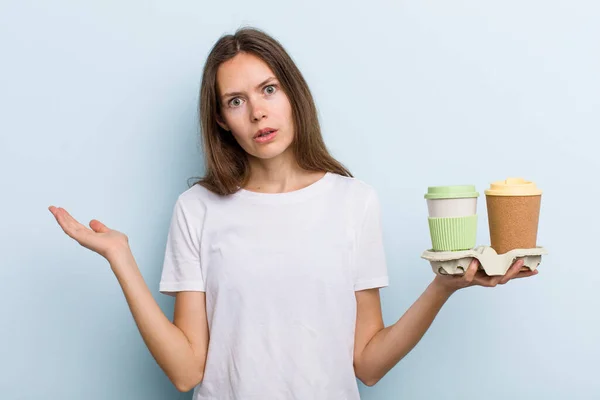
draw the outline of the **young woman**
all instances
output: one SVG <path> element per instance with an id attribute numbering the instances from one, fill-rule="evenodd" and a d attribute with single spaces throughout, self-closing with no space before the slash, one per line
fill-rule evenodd
<path id="1" fill-rule="evenodd" d="M 423 294 L 395 324 L 384 328 L 378 289 L 388 285 L 377 194 L 370 185 L 352 177 L 348 170 L 328 153 L 322 138 L 314 102 L 303 76 L 282 46 L 275 39 L 256 29 L 245 28 L 219 39 L 208 57 L 203 74 L 200 96 L 200 113 L 207 175 L 179 196 L 175 204 L 167 242 L 160 291 L 176 297 L 173 323 L 163 314 L 144 281 L 128 245 L 127 236 L 92 219 L 87 229 L 61 208 L 49 207 L 64 232 L 82 245 L 106 258 L 119 282 L 142 337 L 156 361 L 178 389 L 185 392 L 195 387 L 194 399 L 359 399 L 356 377 L 369 386 L 377 382 L 418 343 L 451 293 L 471 285 L 493 286 L 536 273 L 520 271 L 521 261 L 516 262 L 503 277 L 487 277 L 474 261 L 463 276 L 435 276 Z"/>

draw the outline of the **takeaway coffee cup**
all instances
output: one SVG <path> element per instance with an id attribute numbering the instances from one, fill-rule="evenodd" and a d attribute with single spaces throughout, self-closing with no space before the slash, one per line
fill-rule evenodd
<path id="1" fill-rule="evenodd" d="M 485 191 L 491 243 L 491 247 L 500 255 L 514 249 L 528 249 L 536 247 L 542 191 L 538 189 L 535 183 L 521 178 L 508 178 L 508 179 L 491 183 L 490 188 Z"/>
<path id="2" fill-rule="evenodd" d="M 453 186 L 439 186 L 429 187 L 426 196 L 429 216 L 428 221 L 433 251 L 454 251 L 467 250 L 475 247 L 477 228 L 477 199 L 479 195 L 473 185 L 457 185 Z"/>

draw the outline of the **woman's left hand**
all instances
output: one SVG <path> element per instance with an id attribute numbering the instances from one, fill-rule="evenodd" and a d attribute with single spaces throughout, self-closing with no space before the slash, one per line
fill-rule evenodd
<path id="1" fill-rule="evenodd" d="M 479 270 L 480 263 L 475 257 L 463 275 L 436 275 L 433 283 L 450 292 L 451 293 L 455 291 L 466 287 L 473 286 L 495 287 L 499 284 L 502 285 L 513 279 L 529 277 L 538 274 L 537 270 L 531 271 L 527 269 L 526 271 L 521 271 L 524 261 L 520 259 L 514 262 L 504 275 L 494 276 L 488 276 L 483 270 Z"/>

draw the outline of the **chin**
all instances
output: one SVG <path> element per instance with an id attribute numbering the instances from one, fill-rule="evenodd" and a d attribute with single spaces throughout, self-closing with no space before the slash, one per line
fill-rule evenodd
<path id="1" fill-rule="evenodd" d="M 282 149 L 267 149 L 260 151 L 260 150 L 251 154 L 253 156 L 259 159 L 265 160 L 272 159 L 276 158 L 283 155 L 286 151 L 285 150 L 287 149 L 280 150 Z"/>
<path id="2" fill-rule="evenodd" d="M 284 155 L 293 151 L 292 147 L 292 141 L 286 142 L 284 143 L 280 142 L 278 143 L 276 139 L 274 142 L 266 145 L 260 145 L 252 144 L 249 149 L 245 149 L 247 153 L 256 158 L 264 160 L 273 159 Z"/>

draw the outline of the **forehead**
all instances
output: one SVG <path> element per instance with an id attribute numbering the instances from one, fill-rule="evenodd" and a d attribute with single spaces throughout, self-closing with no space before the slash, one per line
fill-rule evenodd
<path id="1" fill-rule="evenodd" d="M 247 53 L 239 53 L 236 56 L 220 65 L 217 71 L 217 86 L 220 94 L 227 92 L 245 90 L 252 88 L 269 77 L 275 75 L 265 62 L 255 55 Z"/>

